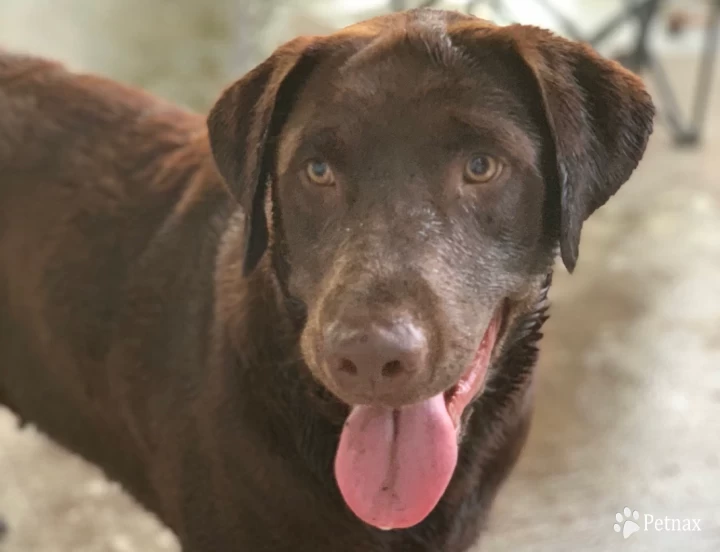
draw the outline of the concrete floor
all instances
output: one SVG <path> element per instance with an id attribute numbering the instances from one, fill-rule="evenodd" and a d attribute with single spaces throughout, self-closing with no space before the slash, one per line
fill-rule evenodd
<path id="1" fill-rule="evenodd" d="M 644 163 L 627 186 L 585 226 L 579 268 L 571 278 L 559 268 L 553 291 L 553 305 L 539 368 L 536 417 L 530 440 L 520 463 L 496 503 L 482 552 L 523 551 L 717 552 L 720 546 L 720 271 L 720 80 L 702 150 L 675 150 L 661 126 L 654 136 Z M 0 412 L 0 510 L 11 526 L 0 552 L 177 552 L 175 540 L 93 468 L 60 450 L 31 429 L 18 431 L 8 413 Z M 656 531 L 651 523 L 645 531 L 646 516 L 700 520 L 701 532 Z M 638 512 L 639 531 L 625 540 L 613 530 L 616 514 L 626 507 Z M 682 60 L 671 65 L 673 80 L 689 84 L 694 67 Z"/>

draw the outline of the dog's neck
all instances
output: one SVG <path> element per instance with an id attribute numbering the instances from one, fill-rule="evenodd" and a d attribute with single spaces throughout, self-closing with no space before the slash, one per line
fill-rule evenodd
<path id="1" fill-rule="evenodd" d="M 348 409 L 335 400 L 312 376 L 302 357 L 299 344 L 305 312 L 300 304 L 287 294 L 274 269 L 272 254 L 266 254 L 252 273 L 246 277 L 242 276 L 243 251 L 242 246 L 243 219 L 239 212 L 230 219 L 219 250 L 216 287 L 216 313 L 217 335 L 222 335 L 227 349 L 236 364 L 236 369 L 241 371 L 259 387 L 263 387 L 273 396 L 265 398 L 280 400 L 285 392 L 294 394 L 287 403 L 310 409 L 299 415 L 304 420 L 317 416 L 341 427 Z"/>

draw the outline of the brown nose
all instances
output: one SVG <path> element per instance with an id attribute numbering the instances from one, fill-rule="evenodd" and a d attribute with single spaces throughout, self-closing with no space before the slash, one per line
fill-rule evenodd
<path id="1" fill-rule="evenodd" d="M 389 403 L 402 403 L 403 397 L 413 393 L 412 383 L 426 376 L 427 368 L 428 345 L 426 335 L 417 325 L 409 321 L 386 325 L 369 324 L 361 326 L 335 322 L 326 333 L 325 344 L 326 367 L 330 375 L 342 393 L 343 398 L 351 402 L 366 403 L 378 400 Z"/>

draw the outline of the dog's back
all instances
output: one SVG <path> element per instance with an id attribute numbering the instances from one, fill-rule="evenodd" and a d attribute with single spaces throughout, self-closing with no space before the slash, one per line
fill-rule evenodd
<path id="1" fill-rule="evenodd" d="M 141 92 L 97 77 L 73 74 L 56 64 L 30 57 L 0 53 L 0 400 L 23 418 L 33 421 L 57 440 L 106 468 L 141 495 L 143 487 L 138 448 L 112 404 L 114 389 L 107 366 L 116 338 L 127 333 L 121 326 L 124 312 L 142 307 L 129 304 L 137 274 L 146 271 L 148 252 L 157 249 L 164 227 L 184 218 L 207 193 L 223 193 L 208 148 L 204 120 Z"/>

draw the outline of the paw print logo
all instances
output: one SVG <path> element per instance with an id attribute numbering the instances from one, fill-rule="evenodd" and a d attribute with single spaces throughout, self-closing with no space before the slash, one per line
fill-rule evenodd
<path id="1" fill-rule="evenodd" d="M 628 539 L 632 535 L 640 530 L 640 527 L 636 521 L 639 519 L 639 511 L 631 511 L 630 507 L 625 507 L 622 513 L 616 513 L 616 519 L 617 523 L 613 526 L 614 532 L 621 533 L 624 539 Z"/>

